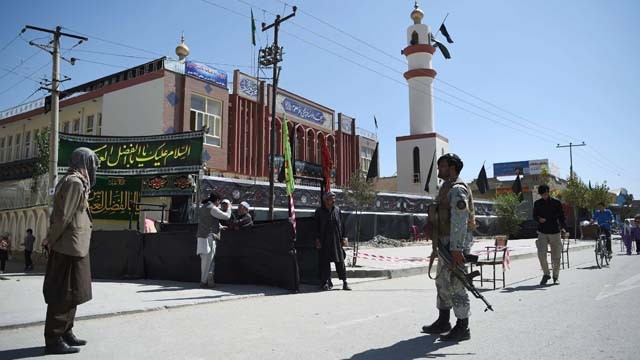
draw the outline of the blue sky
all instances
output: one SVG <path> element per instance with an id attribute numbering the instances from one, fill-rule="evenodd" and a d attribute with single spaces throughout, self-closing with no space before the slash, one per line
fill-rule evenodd
<path id="1" fill-rule="evenodd" d="M 432 65 L 438 73 L 435 83 L 435 124 L 437 132 L 450 139 L 450 150 L 459 154 L 466 164 L 461 176 L 467 181 L 475 178 L 484 161 L 491 177 L 493 163 L 548 158 L 559 166 L 563 177 L 569 175 L 569 149 L 556 149 L 556 144 L 587 142 L 587 146 L 574 149 L 574 169 L 583 180 L 598 183 L 605 181 L 612 188 L 626 187 L 640 199 L 640 170 L 636 157 L 640 149 L 640 127 L 636 110 L 640 93 L 640 69 L 637 65 L 640 52 L 637 24 L 640 19 L 640 2 L 629 0 L 502 1 L 498 0 L 436 0 L 419 2 L 434 33 L 446 14 L 450 13 L 446 23 L 455 43 L 448 46 L 453 58 L 445 61 L 437 52 Z M 63 53 L 80 59 L 74 67 L 63 62 L 62 73 L 73 78 L 64 85 L 70 87 L 164 55 L 173 56 L 183 30 L 193 59 L 208 62 L 230 74 L 235 67 L 250 73 L 253 53 L 250 38 L 250 8 L 254 11 L 259 31 L 261 21 L 272 22 L 275 14 L 288 14 L 292 9 L 279 0 L 95 1 L 28 1 L 3 3 L 0 30 L 0 54 L 0 109 L 10 108 L 28 98 L 39 86 L 32 78 L 50 77 L 50 56 L 15 38 L 25 24 L 51 28 L 61 24 L 68 31 L 89 35 L 90 41 Z M 406 45 L 406 30 L 414 1 L 290 0 L 300 8 L 296 17 L 282 25 L 280 41 L 286 52 L 280 82 L 281 87 L 357 119 L 358 126 L 374 131 L 373 116 L 378 118 L 382 176 L 395 174 L 395 137 L 409 134 L 408 88 L 402 76 L 407 64 L 400 52 Z M 272 34 L 258 33 L 260 46 L 272 41 Z M 44 34 L 28 31 L 22 37 L 26 40 L 41 38 Z M 62 48 L 67 50 L 76 42 L 65 38 Z M 36 99 L 44 94 L 38 92 L 28 99 Z"/>

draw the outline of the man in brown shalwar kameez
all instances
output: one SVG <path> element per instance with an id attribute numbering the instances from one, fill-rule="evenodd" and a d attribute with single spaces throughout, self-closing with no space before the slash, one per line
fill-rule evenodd
<path id="1" fill-rule="evenodd" d="M 87 148 L 78 148 L 72 153 L 67 174 L 61 178 L 56 187 L 49 229 L 43 244 L 47 247 L 49 254 L 43 289 L 45 301 L 48 305 L 44 333 L 47 354 L 62 354 L 75 353 L 80 350 L 74 346 L 86 345 L 86 341 L 78 339 L 72 331 L 77 306 L 92 299 L 90 259 L 89 250 L 92 227 L 92 220 L 88 206 L 88 196 L 91 188 L 95 183 L 99 159 L 93 151 Z"/>
<path id="2" fill-rule="evenodd" d="M 345 261 L 345 252 L 342 246 L 346 246 L 347 240 L 344 236 L 345 232 L 344 225 L 341 219 L 341 212 L 338 206 L 334 205 L 336 195 L 332 192 L 328 192 L 323 195 L 324 205 L 316 210 L 314 217 L 316 225 L 316 247 L 319 253 L 319 270 L 322 290 L 330 290 L 333 286 L 331 279 L 331 270 L 330 263 L 334 262 L 339 279 L 343 281 L 343 290 L 352 290 L 347 283 Z"/>

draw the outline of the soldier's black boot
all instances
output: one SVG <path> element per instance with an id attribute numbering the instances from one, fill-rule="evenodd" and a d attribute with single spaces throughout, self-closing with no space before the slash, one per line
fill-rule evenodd
<path id="1" fill-rule="evenodd" d="M 445 310 L 439 309 L 439 317 L 435 322 L 430 325 L 422 327 L 422 332 L 429 334 L 440 334 L 445 333 L 451 330 L 450 317 L 450 310 Z"/>
<path id="2" fill-rule="evenodd" d="M 445 341 L 458 342 L 470 339 L 470 331 L 468 327 L 468 318 L 466 319 L 458 319 L 455 326 L 453 328 L 448 334 L 439 336 L 441 341 Z"/>

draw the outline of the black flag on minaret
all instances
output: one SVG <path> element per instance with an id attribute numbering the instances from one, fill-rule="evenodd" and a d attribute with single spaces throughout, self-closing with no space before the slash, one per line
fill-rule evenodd
<path id="1" fill-rule="evenodd" d="M 433 41 L 435 46 L 440 50 L 445 58 L 446 59 L 450 59 L 451 57 L 451 56 L 448 49 L 447 50 L 446 46 L 434 38 L 432 38 L 432 42 Z"/>
<path id="2" fill-rule="evenodd" d="M 429 186 L 432 175 L 433 169 L 435 163 L 436 157 L 436 152 L 434 149 L 434 152 L 432 162 L 430 167 L 424 189 L 425 192 L 430 192 Z"/>
<path id="3" fill-rule="evenodd" d="M 443 22 L 442 24 L 439 29 L 439 30 L 445 37 L 446 38 L 448 43 L 452 43 L 454 42 L 451 37 L 446 28 L 445 24 Z"/>
<path id="4" fill-rule="evenodd" d="M 484 164 L 483 165 L 477 179 L 476 184 L 480 193 L 482 194 L 486 193 L 489 189 L 489 185 L 487 176 Z"/>

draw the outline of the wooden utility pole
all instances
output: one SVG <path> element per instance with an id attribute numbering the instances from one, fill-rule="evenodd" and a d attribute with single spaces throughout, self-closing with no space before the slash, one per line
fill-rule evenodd
<path id="1" fill-rule="evenodd" d="M 262 32 L 274 27 L 274 41 L 271 47 L 260 49 L 260 57 L 259 61 L 261 66 L 273 66 L 271 119 L 270 146 L 269 181 L 269 218 L 274 219 L 274 179 L 275 173 L 274 168 L 276 141 L 276 102 L 278 79 L 280 70 L 277 64 L 282 61 L 282 48 L 278 46 L 278 36 L 280 24 L 296 15 L 297 6 L 292 6 L 293 12 L 283 18 L 277 15 L 275 21 L 269 25 L 262 23 Z"/>
<path id="2" fill-rule="evenodd" d="M 27 25 L 25 28 L 32 30 L 53 34 L 52 49 L 50 52 L 46 46 L 38 45 L 30 41 L 30 45 L 37 46 L 51 54 L 53 58 L 52 78 L 50 91 L 51 93 L 51 112 L 49 145 L 49 181 L 48 186 L 49 204 L 52 204 L 53 195 L 55 190 L 57 175 L 59 133 L 59 93 L 58 89 L 60 81 L 59 79 L 60 43 L 60 37 L 65 36 L 77 39 L 81 42 L 89 40 L 88 38 L 67 33 L 61 31 L 62 27 L 58 26 L 53 30 Z M 69 61 L 73 65 L 75 60 L 73 58 Z"/>
<path id="3" fill-rule="evenodd" d="M 585 145 L 584 141 L 580 144 L 574 144 L 571 142 L 567 145 L 563 145 L 557 144 L 557 148 L 564 148 L 568 147 L 570 150 L 570 175 L 569 180 L 573 179 L 574 175 L 572 160 L 572 147 L 587 146 Z M 577 218 L 578 216 L 577 211 L 577 207 L 575 206 L 573 207 L 574 219 L 574 242 L 577 241 Z"/>

